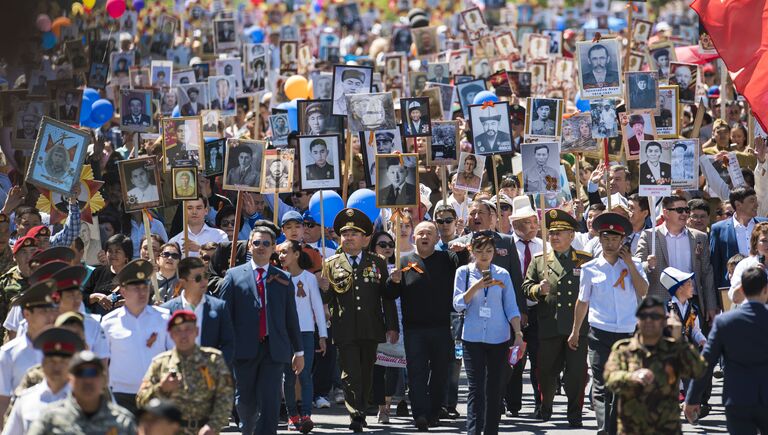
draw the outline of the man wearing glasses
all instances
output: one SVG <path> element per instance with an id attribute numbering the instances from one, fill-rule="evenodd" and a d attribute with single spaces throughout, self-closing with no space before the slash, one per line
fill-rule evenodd
<path id="1" fill-rule="evenodd" d="M 455 209 L 450 204 L 446 204 L 439 202 L 434 214 L 434 220 L 437 226 L 438 234 L 440 239 L 437 243 L 436 249 L 444 251 L 449 249 L 448 243 L 457 237 L 457 215 Z"/>
<path id="2" fill-rule="evenodd" d="M 178 265 L 178 272 L 180 295 L 161 305 L 172 313 L 181 310 L 188 310 L 196 314 L 196 322 L 199 332 L 195 339 L 196 345 L 215 348 L 221 351 L 227 364 L 231 364 L 234 353 L 234 334 L 230 315 L 223 301 L 207 294 L 208 280 L 208 272 L 202 259 L 195 257 L 189 257 L 180 261 Z"/>

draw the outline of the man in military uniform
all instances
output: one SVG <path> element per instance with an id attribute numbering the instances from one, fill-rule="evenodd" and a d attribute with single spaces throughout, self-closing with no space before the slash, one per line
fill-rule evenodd
<path id="1" fill-rule="evenodd" d="M 29 265 L 29 261 L 37 250 L 37 243 L 34 237 L 25 237 L 18 238 L 13 247 L 13 255 L 16 264 L 13 267 L 0 277 L 0 323 L 4 323 L 9 311 L 10 301 L 19 294 L 21 290 L 28 287 L 27 279 L 31 274 L 32 271 Z M 5 334 L 5 329 L 0 326 L 0 330 Z M 14 337 L 9 337 L 4 341 L 8 341 Z"/>
<path id="2" fill-rule="evenodd" d="M 615 343 L 604 369 L 605 386 L 618 396 L 618 432 L 624 434 L 672 434 L 681 433 L 679 394 L 679 385 L 681 378 L 698 378 L 705 373 L 708 364 L 692 345 L 681 339 L 681 323 L 674 314 L 670 314 L 671 338 L 663 335 L 667 320 L 664 301 L 654 294 L 645 298 L 636 308 L 637 332 L 630 338 L 621 340 Z"/>
<path id="3" fill-rule="evenodd" d="M 581 341 L 576 350 L 569 349 L 567 341 L 573 322 L 574 307 L 578 294 L 581 265 L 593 258 L 588 253 L 574 250 L 571 246 L 578 223 L 570 214 L 562 210 L 554 209 L 545 214 L 545 222 L 552 251 L 548 252 L 546 257 L 540 254 L 534 258 L 528 270 L 523 286 L 523 290 L 528 298 L 537 302 L 537 312 L 539 343 L 538 364 L 538 381 L 542 399 L 541 416 L 545 422 L 551 418 L 553 402 L 561 369 L 565 365 L 563 382 L 568 402 L 567 416 L 570 427 L 582 427 L 582 410 L 586 372 L 587 344 Z M 587 324 L 583 323 L 579 332 L 583 337 L 587 332 Z"/>
<path id="4" fill-rule="evenodd" d="M 334 231 L 341 236 L 341 252 L 325 260 L 324 267 L 324 277 L 320 282 L 324 302 L 329 304 L 333 329 L 333 339 L 338 348 L 346 406 L 352 419 L 350 429 L 356 432 L 362 432 L 365 422 L 365 412 L 372 389 L 373 371 L 378 343 L 385 342 L 385 336 L 390 343 L 397 343 L 399 335 L 398 318 L 394 301 L 386 298 L 389 294 L 387 287 L 388 271 L 385 260 L 377 255 L 363 251 L 366 237 L 371 235 L 373 227 L 367 216 L 357 209 L 347 208 L 339 212 L 334 221 Z"/>
<path id="5" fill-rule="evenodd" d="M 76 435 L 98 433 L 104 433 L 114 435 L 136 435 L 136 428 L 132 414 L 127 410 L 111 402 L 104 397 L 103 392 L 106 381 L 105 369 L 99 358 L 89 350 L 78 352 L 72 359 L 69 366 L 71 394 L 67 398 L 49 405 L 42 413 L 39 419 L 33 422 L 28 433 L 30 435 L 45 435 L 53 433 L 64 433 Z"/>
<path id="6" fill-rule="evenodd" d="M 474 138 L 475 146 L 476 150 L 482 154 L 504 152 L 512 152 L 512 142 L 509 132 L 500 131 L 500 127 L 508 124 L 501 124 L 502 115 L 493 107 L 487 107 L 480 110 L 479 120 L 482 127 L 483 132 Z"/>
<path id="7" fill-rule="evenodd" d="M 306 180 L 332 180 L 334 177 L 334 166 L 328 163 L 327 159 L 329 154 L 327 145 L 324 139 L 319 138 L 314 140 L 310 143 L 309 148 L 310 154 L 315 162 L 306 166 Z"/>
<path id="8" fill-rule="evenodd" d="M 543 192 L 546 190 L 552 190 L 552 188 L 547 189 L 548 184 L 547 179 L 554 180 L 559 180 L 559 173 L 555 168 L 547 165 L 549 157 L 550 151 L 549 147 L 545 144 L 541 144 L 534 147 L 534 164 L 528 166 L 523 172 L 524 191 L 529 193 L 536 192 Z"/>
<path id="9" fill-rule="evenodd" d="M 182 412 L 181 432 L 185 434 L 196 435 L 202 430 L 215 431 L 227 426 L 234 398 L 234 387 L 230 371 L 221 352 L 213 348 L 198 346 L 195 341 L 199 331 L 197 325 L 197 316 L 191 310 L 179 310 L 172 315 L 168 323 L 168 331 L 176 346 L 174 349 L 161 353 L 155 357 L 145 375 L 137 395 L 137 405 L 141 407 L 148 405 L 152 398 L 170 399 Z"/>

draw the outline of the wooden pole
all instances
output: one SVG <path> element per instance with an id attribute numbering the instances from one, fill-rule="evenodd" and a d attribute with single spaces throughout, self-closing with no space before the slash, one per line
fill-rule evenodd
<path id="1" fill-rule="evenodd" d="M 580 179 L 580 154 L 575 152 L 575 162 L 574 166 L 575 174 L 575 183 L 577 195 L 576 200 L 581 198 L 582 187 Z"/>
<path id="2" fill-rule="evenodd" d="M 238 190 L 236 206 L 235 219 L 234 229 L 233 233 L 231 250 L 230 255 L 229 268 L 234 267 L 236 262 L 237 248 L 238 235 L 241 222 L 243 190 Z"/>
<path id="3" fill-rule="evenodd" d="M 188 257 L 188 253 L 187 246 L 189 242 L 188 229 L 188 214 L 185 200 L 182 201 L 183 213 L 183 219 L 184 241 L 185 248 L 183 249 L 184 253 L 184 258 Z"/>
<path id="4" fill-rule="evenodd" d="M 651 216 L 652 229 L 651 246 L 651 255 L 655 256 L 656 248 L 656 207 L 654 195 L 649 197 Z"/>
<path id="5" fill-rule="evenodd" d="M 146 208 L 141 211 L 144 226 L 145 234 L 145 238 L 147 242 L 148 254 L 150 259 L 156 264 L 156 260 L 152 242 L 151 237 L 150 223 L 149 218 L 148 211 Z M 154 289 L 155 299 L 155 303 L 163 303 L 162 297 L 159 291 L 159 287 L 156 274 L 153 268 L 153 272 L 151 275 L 151 281 Z"/>
<path id="6" fill-rule="evenodd" d="M 497 230 L 500 231 L 501 229 L 501 222 L 500 199 L 500 195 L 498 179 L 498 175 L 497 166 L 493 160 L 493 155 L 491 155 L 493 169 L 494 183 L 495 191 L 496 195 L 496 205 L 497 223 L 498 227 Z"/>
<path id="7" fill-rule="evenodd" d="M 544 193 L 539 193 L 540 203 L 540 222 L 542 230 L 542 244 L 543 264 L 544 262 L 543 269 L 544 279 L 548 281 L 548 274 L 547 251 L 547 229 L 545 224 L 544 226 L 545 218 L 545 212 L 546 206 Z"/>
<path id="8" fill-rule="evenodd" d="M 445 165 L 441 166 L 441 174 L 442 194 L 442 199 L 443 205 L 447 205 L 447 168 Z"/>
<path id="9" fill-rule="evenodd" d="M 633 35 L 634 31 L 632 22 L 633 20 L 633 14 L 634 6 L 632 1 L 629 1 L 627 6 L 628 8 L 628 20 L 627 18 L 628 26 L 628 39 L 626 51 L 623 64 L 623 70 L 628 72 L 629 68 L 629 61 L 633 40 Z"/>
<path id="10" fill-rule="evenodd" d="M 273 221 L 274 225 L 278 226 L 279 224 L 279 218 L 278 220 L 279 212 L 279 202 L 278 191 L 278 187 L 276 186 L 274 193 L 273 202 L 274 206 L 273 215 Z"/>
<path id="11" fill-rule="evenodd" d="M 347 130 L 346 141 L 345 145 L 346 153 L 346 162 L 344 170 L 343 182 L 342 191 L 342 198 L 345 205 L 348 197 L 348 188 L 350 180 L 349 180 L 351 172 L 352 159 L 351 136 L 351 131 Z"/>
<path id="12" fill-rule="evenodd" d="M 726 66 L 723 60 L 719 58 L 718 62 L 720 69 L 720 119 L 726 119 L 726 109 L 728 98 L 727 86 L 728 80 L 728 71 Z"/>
<path id="13" fill-rule="evenodd" d="M 611 210 L 611 195 L 609 185 L 609 155 L 608 138 L 604 138 L 604 176 L 605 186 L 607 194 L 607 211 L 610 212 Z"/>
<path id="14" fill-rule="evenodd" d="M 395 210 L 396 215 L 394 236 L 395 242 L 395 267 L 398 271 L 401 267 L 400 254 L 400 231 L 401 221 L 400 208 Z"/>
<path id="15" fill-rule="evenodd" d="M 321 237 L 321 243 L 320 250 L 321 256 L 325 261 L 325 236 L 324 213 L 324 204 L 323 191 L 321 190 L 319 191 L 320 199 L 320 215 Z M 321 277 L 325 277 L 325 269 L 324 266 L 321 270 Z"/>

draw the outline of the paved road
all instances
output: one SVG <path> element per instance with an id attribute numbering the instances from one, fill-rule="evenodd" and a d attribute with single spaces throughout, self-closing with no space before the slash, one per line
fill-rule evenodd
<path id="1" fill-rule="evenodd" d="M 593 412 L 588 409 L 588 398 L 585 405 L 584 420 L 584 428 L 577 430 L 568 428 L 565 415 L 566 401 L 564 396 L 556 396 L 553 418 L 548 422 L 537 421 L 530 417 L 533 412 L 532 390 L 528 378 L 527 369 L 524 376 L 524 389 L 523 408 L 519 418 L 502 418 L 499 434 L 567 434 L 580 435 L 595 434 L 596 424 Z M 683 427 L 684 434 L 710 434 L 727 433 L 725 426 L 725 417 L 721 405 L 722 380 L 715 380 L 711 403 L 714 409 L 697 427 L 686 423 Z M 347 428 L 349 420 L 343 405 L 334 405 L 331 409 L 314 410 L 313 420 L 317 428 L 312 433 L 328 434 L 341 433 L 351 433 Z M 417 433 L 410 418 L 391 417 L 391 423 L 387 425 L 376 424 L 376 416 L 367 419 L 369 425 L 365 433 L 380 434 L 410 434 Z M 440 427 L 429 429 L 430 434 L 460 434 L 465 433 L 466 398 L 467 392 L 466 379 L 462 371 L 462 385 L 460 390 L 459 409 L 462 417 L 454 421 L 449 420 Z M 297 434 L 286 430 L 283 423 L 279 434 Z M 232 433 L 237 433 L 233 426 Z M 395 411 L 393 405 L 392 416 Z"/>

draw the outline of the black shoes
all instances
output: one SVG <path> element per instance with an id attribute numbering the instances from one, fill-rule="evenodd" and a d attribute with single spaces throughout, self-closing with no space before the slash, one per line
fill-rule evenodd
<path id="1" fill-rule="evenodd" d="M 409 416 L 409 412 L 407 403 L 405 400 L 401 400 L 398 404 L 396 410 L 396 416 L 399 417 L 405 417 Z"/>
<path id="2" fill-rule="evenodd" d="M 447 407 L 446 409 L 445 407 L 447 414 L 447 418 L 452 419 L 456 419 L 460 417 L 460 413 L 457 411 L 456 407 Z"/>
<path id="3" fill-rule="evenodd" d="M 359 418 L 353 418 L 353 419 L 349 426 L 349 429 L 355 433 L 359 433 L 363 432 L 364 422 L 364 420 Z"/>
<path id="4" fill-rule="evenodd" d="M 414 423 L 416 427 L 419 431 L 428 431 L 429 424 L 427 418 L 423 416 L 418 416 L 420 417 L 416 418 Z"/>

